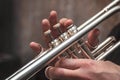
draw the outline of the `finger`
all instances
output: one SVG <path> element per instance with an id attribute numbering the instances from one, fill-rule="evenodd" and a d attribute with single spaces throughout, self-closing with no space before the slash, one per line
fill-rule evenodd
<path id="1" fill-rule="evenodd" d="M 42 22 L 42 26 L 44 35 L 45 35 L 44 39 L 46 43 L 46 48 L 50 47 L 48 46 L 50 42 L 54 37 L 52 35 L 50 28 L 50 23 L 48 19 L 43 19 Z"/>
<path id="2" fill-rule="evenodd" d="M 62 29 L 62 32 L 66 31 L 67 27 L 64 26 L 64 24 L 68 19 L 67 18 L 63 18 L 59 20 L 61 31 Z"/>
<path id="3" fill-rule="evenodd" d="M 57 22 L 57 12 L 55 11 L 51 11 L 50 14 L 49 19 L 51 26 L 52 29 L 52 26 L 56 24 Z"/>
<path id="4" fill-rule="evenodd" d="M 77 79 L 78 78 L 76 74 L 76 71 L 63 68 L 55 67 L 48 66 L 50 67 L 46 68 L 45 73 L 45 74 L 48 79 L 59 80 L 78 80 L 81 78 Z"/>
<path id="5" fill-rule="evenodd" d="M 50 23 L 48 19 L 43 19 L 42 22 L 42 26 L 43 32 L 48 31 L 46 30 L 50 29 Z"/>
<path id="6" fill-rule="evenodd" d="M 98 37 L 100 33 L 99 29 L 92 29 L 94 30 L 90 31 L 87 37 L 88 45 L 90 47 L 95 47 L 99 42 L 99 41 Z"/>
<path id="7" fill-rule="evenodd" d="M 63 25 L 65 24 L 63 23 L 69 19 L 66 18 L 61 18 L 59 21 L 60 24 Z"/>
<path id="8" fill-rule="evenodd" d="M 73 25 L 73 21 L 71 19 L 63 18 L 61 19 L 60 19 L 59 23 L 61 24 L 61 28 L 63 32 L 66 31 L 67 27 L 71 25 L 72 23 Z"/>
<path id="9" fill-rule="evenodd" d="M 57 30 L 52 27 L 56 24 L 57 24 L 57 12 L 53 10 L 53 11 L 50 12 L 49 20 L 50 24 L 50 28 L 52 32 L 50 33 L 52 34 L 54 38 L 58 38 L 56 37 L 60 35 L 59 34 Z"/>
<path id="10" fill-rule="evenodd" d="M 73 25 L 73 20 L 72 19 L 68 19 L 64 24 L 65 27 L 67 27 L 71 25 L 72 23 Z"/>
<path id="11" fill-rule="evenodd" d="M 60 60 L 54 65 L 57 67 L 65 68 L 74 70 L 79 68 L 82 67 L 86 67 L 92 64 L 93 64 L 94 61 L 90 59 L 66 59 L 64 58 Z"/>
<path id="12" fill-rule="evenodd" d="M 29 44 L 30 46 L 33 50 L 34 51 L 37 53 L 41 53 L 40 52 L 42 49 L 41 45 L 35 42 L 32 42 Z"/>

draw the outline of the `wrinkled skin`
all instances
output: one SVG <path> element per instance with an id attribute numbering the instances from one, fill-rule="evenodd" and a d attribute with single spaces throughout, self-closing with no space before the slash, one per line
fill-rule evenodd
<path id="1" fill-rule="evenodd" d="M 54 66 L 51 66 L 47 67 L 45 73 L 47 78 L 49 78 L 51 80 L 120 80 L 120 66 L 117 65 L 109 61 L 97 61 L 89 59 L 72 59 L 62 58 L 60 59 L 54 63 Z M 44 19 L 42 20 L 42 24 L 43 32 L 48 31 L 46 30 L 51 29 L 53 31 L 52 34 L 55 38 L 59 35 L 58 34 L 57 32 L 52 26 L 56 24 L 56 23 L 60 23 L 62 30 L 62 31 L 66 31 L 66 29 L 69 25 L 73 24 L 73 21 L 71 19 L 65 18 L 61 18 L 58 22 L 57 17 L 57 12 L 55 11 L 51 11 L 48 19 Z M 89 43 L 88 47 L 92 50 L 92 45 L 93 47 L 97 45 L 99 41 L 98 42 L 98 37 L 100 33 L 101 32 L 97 29 L 92 29 L 94 30 L 90 31 L 87 37 L 87 39 L 88 43 Z M 33 42 L 31 42 L 30 45 L 31 48 L 38 53 L 41 51 L 42 47 L 39 43 Z M 47 44 L 46 50 L 48 47 L 48 42 L 50 42 L 50 41 L 49 37 L 45 36 L 45 39 L 47 43 L 46 46 Z M 89 45 L 91 45 L 90 47 Z"/>

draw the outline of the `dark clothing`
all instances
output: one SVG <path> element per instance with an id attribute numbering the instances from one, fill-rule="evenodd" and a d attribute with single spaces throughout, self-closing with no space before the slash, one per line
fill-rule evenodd
<path id="1" fill-rule="evenodd" d="M 120 65 L 120 47 L 118 47 L 111 55 L 107 57 L 107 59 L 119 65 Z M 108 36 L 115 36 L 116 40 L 119 41 L 120 39 L 120 23 L 116 25 L 112 30 Z"/>

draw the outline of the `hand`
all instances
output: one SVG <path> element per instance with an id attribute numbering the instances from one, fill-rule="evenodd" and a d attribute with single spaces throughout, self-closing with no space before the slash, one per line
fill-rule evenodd
<path id="1" fill-rule="evenodd" d="M 55 11 L 51 11 L 48 19 L 43 19 L 42 22 L 42 26 L 43 32 L 47 31 L 49 29 L 53 30 L 52 31 L 53 38 L 54 36 L 56 38 L 58 35 L 57 31 L 53 28 L 53 24 L 54 25 L 58 23 L 57 16 L 57 12 Z M 93 29 L 95 30 L 90 31 L 87 37 L 88 40 L 87 41 L 89 42 L 88 47 L 91 48 L 92 45 L 93 47 L 97 45 L 99 41 L 98 42 L 98 38 L 100 31 L 97 29 Z M 59 21 L 59 22 L 61 26 L 59 27 L 61 27 L 63 32 L 64 32 L 69 25 L 73 24 L 73 21 L 71 19 L 65 18 L 61 18 Z M 32 43 L 31 41 L 30 46 L 36 53 L 40 53 L 40 52 L 42 48 L 42 47 L 39 43 L 33 42 Z M 47 42 L 46 46 L 47 44 L 47 48 L 45 49 L 49 48 L 48 44 L 50 41 L 49 37 L 45 36 L 45 42 Z M 89 46 L 90 44 L 91 46 Z"/>
<path id="2" fill-rule="evenodd" d="M 47 79 L 54 80 L 120 80 L 120 67 L 117 65 L 111 62 L 107 61 L 97 61 L 89 59 L 66 59 L 62 58 L 64 59 L 59 60 L 55 65 L 54 67 L 50 66 L 46 69 L 46 76 L 49 78 Z"/>
<path id="3" fill-rule="evenodd" d="M 52 31 L 53 38 L 54 36 L 56 38 L 58 35 L 57 31 L 52 27 L 54 25 L 59 22 L 61 26 L 59 27 L 61 27 L 63 32 L 66 31 L 66 27 L 67 27 L 72 24 L 73 24 L 73 21 L 72 20 L 67 18 L 63 18 L 58 21 L 57 18 L 57 12 L 56 11 L 52 11 L 51 10 L 50 15 L 48 19 L 44 19 L 42 20 L 42 24 L 43 32 L 47 31 L 49 29 L 53 30 Z M 90 31 L 87 37 L 87 41 L 89 42 L 88 48 L 89 47 L 90 49 L 92 45 L 93 47 L 97 45 L 95 44 L 98 44 L 98 38 L 100 31 L 97 29 L 93 29 L 95 30 Z M 31 42 L 30 45 L 30 46 L 36 53 L 40 53 L 42 49 L 42 46 L 39 44 L 35 42 Z M 48 44 L 50 41 L 49 37 L 45 36 L 45 39 L 47 43 L 46 46 L 47 44 L 47 48 L 45 49 L 49 48 L 48 45 Z M 89 46 L 90 44 L 91 46 Z"/>

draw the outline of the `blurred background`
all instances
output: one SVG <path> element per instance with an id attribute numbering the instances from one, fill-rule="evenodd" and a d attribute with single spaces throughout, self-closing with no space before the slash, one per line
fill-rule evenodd
<path id="1" fill-rule="evenodd" d="M 37 42 L 43 45 L 44 45 L 43 39 L 41 37 L 43 36 L 42 33 L 41 23 L 42 19 L 47 18 L 48 18 L 49 14 L 51 10 L 56 10 L 58 13 L 58 17 L 59 19 L 63 17 L 65 17 L 73 19 L 75 25 L 79 26 L 80 25 L 84 22 L 90 18 L 102 9 L 111 2 L 114 0 L 0 0 L 0 80 L 3 80 L 28 62 L 32 59 L 37 55 L 29 46 L 29 43 L 33 41 Z M 98 27 L 101 31 L 102 32 L 99 38 L 101 42 L 103 40 L 104 40 L 114 26 L 120 22 L 120 16 L 118 13 L 113 16 L 99 25 L 98 26 Z M 41 80 L 45 80 L 43 71 L 42 73 L 37 74 L 38 76 L 37 76 L 32 80 L 37 80 L 37 79 Z M 35 78 L 38 77 L 40 78 Z"/>

